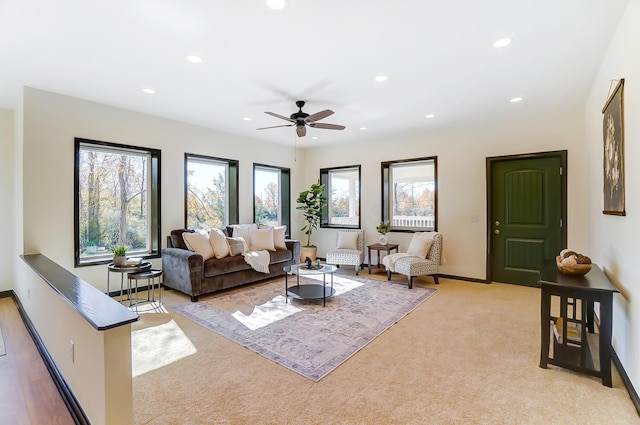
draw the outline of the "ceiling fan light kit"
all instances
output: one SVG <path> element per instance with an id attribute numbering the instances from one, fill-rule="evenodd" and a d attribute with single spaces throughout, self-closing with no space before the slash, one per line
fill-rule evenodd
<path id="1" fill-rule="evenodd" d="M 291 122 L 291 124 L 282 125 L 258 128 L 257 130 L 285 127 L 296 126 L 296 134 L 300 137 L 304 137 L 306 134 L 306 127 L 308 126 L 314 128 L 337 130 L 344 130 L 346 127 L 342 125 L 316 122 L 334 114 L 332 110 L 327 109 L 310 115 L 302 111 L 306 101 L 296 101 L 296 106 L 300 109 L 288 117 L 272 112 L 265 112 L 266 114 Z"/>

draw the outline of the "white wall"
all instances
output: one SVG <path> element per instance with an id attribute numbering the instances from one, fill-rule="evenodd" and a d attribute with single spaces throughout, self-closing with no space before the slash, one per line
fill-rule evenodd
<path id="1" fill-rule="evenodd" d="M 600 264 L 621 292 L 614 300 L 613 346 L 636 390 L 640 390 L 640 287 L 637 265 L 640 255 L 637 240 L 640 233 L 640 170 L 637 165 L 640 161 L 640 54 L 640 0 L 631 0 L 612 41 L 595 80 L 586 105 L 586 145 L 588 152 L 587 168 L 594 171 L 588 174 L 588 252 L 596 263 Z M 624 93 L 624 158 L 626 189 L 626 217 L 603 215 L 603 162 L 602 109 L 616 82 L 611 85 L 611 81 L 625 78 Z"/>
<path id="2" fill-rule="evenodd" d="M 12 289 L 13 285 L 12 280 L 14 259 L 13 258 L 13 196 L 13 175 L 14 169 L 13 165 L 14 141 L 14 115 L 12 110 L 0 109 L 0 203 L 0 235 L 3 235 L 0 242 L 0 292 Z"/>
<path id="3" fill-rule="evenodd" d="M 440 270 L 446 274 L 478 279 L 486 279 L 486 196 L 486 157 L 568 149 L 568 245 L 575 250 L 584 250 L 586 243 L 586 182 L 585 155 L 583 147 L 584 119 L 582 106 L 571 109 L 552 111 L 540 115 L 440 132 L 417 132 L 380 140 L 364 140 L 357 144 L 345 146 L 322 146 L 304 151 L 304 177 L 293 190 L 299 191 L 319 179 L 319 168 L 362 164 L 362 225 L 367 243 L 374 243 L 379 238 L 375 228 L 381 218 L 381 179 L 380 162 L 385 161 L 431 156 L 438 156 L 438 230 L 443 233 L 446 264 Z M 335 229 L 320 229 L 313 235 L 312 242 L 318 245 L 318 255 L 322 257 L 335 243 Z M 388 233 L 389 243 L 400 243 L 400 251 L 406 251 L 411 235 L 404 233 Z M 479 216 L 479 222 L 469 222 L 472 215 Z"/>
<path id="4" fill-rule="evenodd" d="M 123 355 L 130 360 L 130 353 L 120 348 L 111 354 L 108 348 L 122 344 L 129 348 L 130 327 L 126 326 L 106 332 L 96 332 L 56 294 L 30 271 L 19 258 L 19 254 L 41 253 L 104 292 L 106 288 L 107 270 L 105 265 L 74 268 L 74 209 L 74 138 L 77 137 L 161 149 L 162 234 L 167 235 L 171 229 L 184 227 L 184 152 L 193 153 L 240 160 L 240 178 L 240 221 L 251 222 L 253 214 L 252 180 L 253 162 L 289 167 L 295 166 L 293 149 L 233 136 L 217 131 L 25 87 L 20 105 L 15 112 L 13 179 L 8 171 L 14 190 L 13 222 L 16 230 L 13 246 L 14 256 L 14 290 L 60 369 L 87 413 L 95 423 L 126 423 L 130 405 L 122 397 L 130 402 L 131 388 L 123 387 L 124 379 L 109 380 L 109 376 L 130 376 L 130 361 L 120 361 Z M 78 356 L 73 364 L 69 363 L 68 348 L 70 339 L 74 341 Z M 4 134 L 13 132 L 2 127 L 0 133 L 4 144 Z M 11 224 L 11 212 L 1 212 Z M 90 388 L 97 383 L 96 392 Z M 160 267 L 160 258 L 155 263 Z M 122 405 L 122 409 L 112 407 Z"/>
<path id="5" fill-rule="evenodd" d="M 24 308 L 59 370 L 92 424 L 96 425 L 129 424 L 133 422 L 133 392 L 131 354 L 131 325 L 128 324 L 103 331 L 98 331 L 90 324 L 64 299 L 46 282 L 24 262 L 20 261 L 16 266 L 16 285 L 20 292 L 21 305 Z M 71 343 L 73 343 L 73 357 L 71 353 Z"/>
<path id="6" fill-rule="evenodd" d="M 107 271 L 105 265 L 77 268 L 73 266 L 74 210 L 73 176 L 74 168 L 74 137 L 78 137 L 137 146 L 161 149 L 161 209 L 162 235 L 166 236 L 172 229 L 184 227 L 184 156 L 185 152 L 239 160 L 240 212 L 240 222 L 253 222 L 252 172 L 254 162 L 291 168 L 295 165 L 293 148 L 234 136 L 214 130 L 151 116 L 35 89 L 24 88 L 24 185 L 23 189 L 24 203 L 24 253 L 41 253 L 100 289 L 106 290 Z M 159 258 L 155 263 L 160 266 Z"/>

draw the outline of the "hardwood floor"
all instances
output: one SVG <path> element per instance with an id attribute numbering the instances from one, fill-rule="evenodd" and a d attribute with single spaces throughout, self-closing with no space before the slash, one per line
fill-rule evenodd
<path id="1" fill-rule="evenodd" d="M 0 424 L 25 425 L 70 425 L 74 422 L 23 322 L 12 298 L 0 298 L 0 326 L 6 350 L 6 356 L 0 356 Z"/>

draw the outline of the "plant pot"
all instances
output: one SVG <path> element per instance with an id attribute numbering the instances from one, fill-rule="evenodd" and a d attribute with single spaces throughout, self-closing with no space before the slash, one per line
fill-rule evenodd
<path id="1" fill-rule="evenodd" d="M 113 264 L 116 266 L 124 266 L 127 264 L 127 260 L 126 256 L 120 256 L 116 257 L 113 257 Z"/>
<path id="2" fill-rule="evenodd" d="M 384 246 L 385 245 L 386 245 L 388 241 L 386 235 L 380 235 L 378 241 L 379 244 Z"/>
<path id="3" fill-rule="evenodd" d="M 316 261 L 317 247 L 315 246 L 308 246 L 310 247 L 301 246 L 300 257 L 300 263 L 304 263 L 307 256 L 308 257 L 313 261 Z"/>

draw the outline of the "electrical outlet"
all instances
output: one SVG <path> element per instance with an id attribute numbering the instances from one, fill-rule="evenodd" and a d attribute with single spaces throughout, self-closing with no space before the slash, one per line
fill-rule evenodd
<path id="1" fill-rule="evenodd" d="M 69 350 L 70 357 L 72 364 L 74 361 L 74 342 L 71 340 L 70 339 Z"/>

